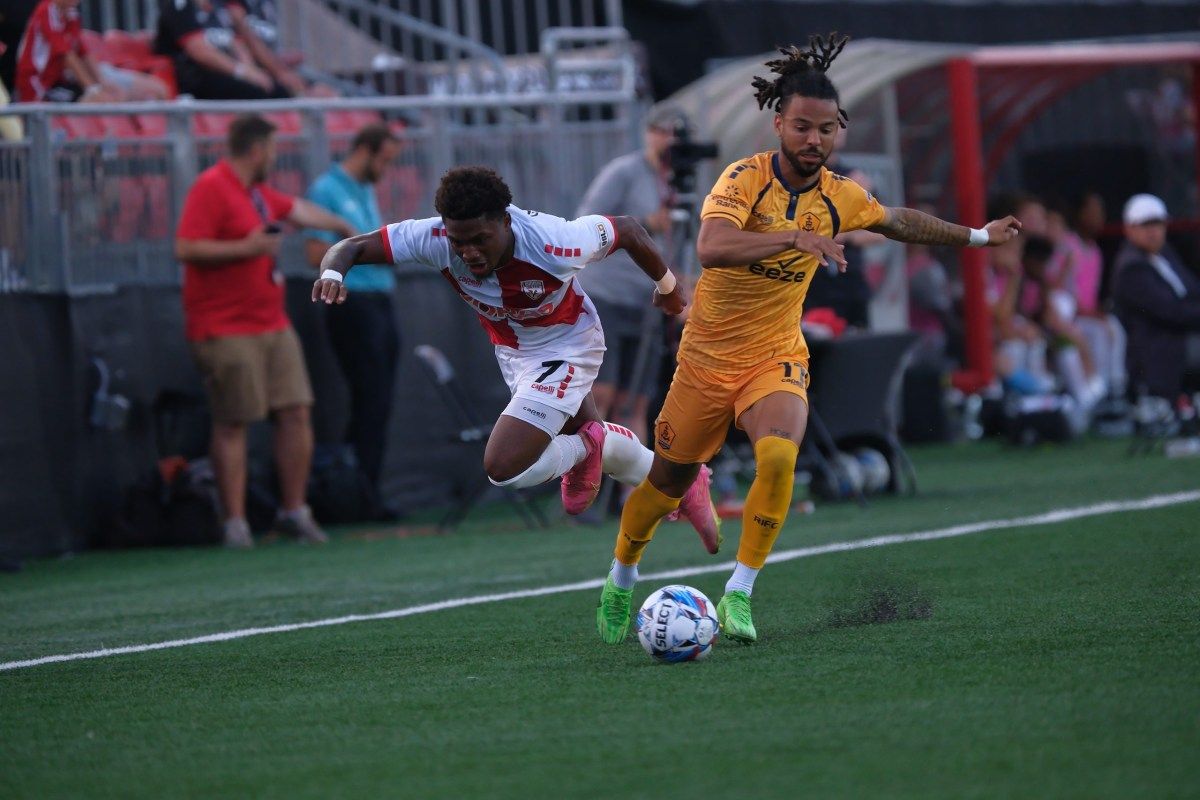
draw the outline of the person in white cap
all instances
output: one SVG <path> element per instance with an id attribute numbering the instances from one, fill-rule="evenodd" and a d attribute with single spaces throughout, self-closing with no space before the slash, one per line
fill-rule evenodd
<path id="1" fill-rule="evenodd" d="M 1200 331 L 1200 280 L 1195 273 L 1183 266 L 1177 254 L 1166 242 L 1167 208 L 1161 199 L 1151 194 L 1136 194 L 1126 202 L 1123 214 L 1125 241 L 1117 257 L 1113 298 L 1117 315 L 1128 334 L 1127 363 L 1130 390 L 1135 393 L 1160 397 L 1174 402 L 1183 391 L 1183 376 L 1186 368 L 1187 336 Z"/>

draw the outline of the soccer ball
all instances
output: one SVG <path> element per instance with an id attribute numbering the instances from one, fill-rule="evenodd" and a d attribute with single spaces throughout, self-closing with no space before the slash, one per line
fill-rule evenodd
<path id="1" fill-rule="evenodd" d="M 863 477 L 863 491 L 868 494 L 873 494 L 886 488 L 891 478 L 890 466 L 885 456 L 877 450 L 864 447 L 854 451 L 854 457 L 859 463 Z"/>
<path id="2" fill-rule="evenodd" d="M 715 606 L 702 592 L 689 586 L 670 585 L 653 592 L 640 607 L 636 621 L 638 637 L 644 649 L 656 659 L 671 663 L 704 659 L 709 654 L 719 634 L 719 629 Z"/>

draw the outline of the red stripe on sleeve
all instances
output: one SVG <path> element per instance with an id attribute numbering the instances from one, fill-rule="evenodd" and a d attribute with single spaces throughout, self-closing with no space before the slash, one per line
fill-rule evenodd
<path id="1" fill-rule="evenodd" d="M 382 238 L 384 250 L 388 263 L 395 263 L 389 236 L 387 226 L 383 226 L 379 230 Z"/>

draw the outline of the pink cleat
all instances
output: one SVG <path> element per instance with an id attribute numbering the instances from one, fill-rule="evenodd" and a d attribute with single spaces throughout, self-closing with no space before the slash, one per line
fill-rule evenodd
<path id="1" fill-rule="evenodd" d="M 707 551 L 711 554 L 717 553 L 723 540 L 720 533 L 720 519 L 711 500 L 710 489 L 712 470 L 706 465 L 702 465 L 696 479 L 681 500 L 679 508 L 666 517 L 669 522 L 684 518 L 694 527 Z"/>
<path id="2" fill-rule="evenodd" d="M 584 459 L 561 477 L 561 495 L 564 509 L 568 515 L 577 515 L 588 509 L 597 497 L 601 482 L 603 449 L 606 433 L 603 423 L 590 421 L 583 424 L 578 432 L 588 451 Z"/>

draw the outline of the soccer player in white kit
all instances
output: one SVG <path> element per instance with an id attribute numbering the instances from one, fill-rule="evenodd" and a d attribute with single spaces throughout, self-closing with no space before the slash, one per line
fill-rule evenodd
<path id="1" fill-rule="evenodd" d="M 591 300 L 572 277 L 586 265 L 624 249 L 654 284 L 653 304 L 672 316 L 687 306 L 683 292 L 648 233 L 633 217 L 586 216 L 570 220 L 513 206 L 511 192 L 498 174 L 484 167 L 459 167 L 445 173 L 434 198 L 439 217 L 402 221 L 337 243 L 325 255 L 311 295 L 314 302 L 342 303 L 348 295 L 342 277 L 358 263 L 421 263 L 439 271 L 476 313 L 495 347 L 497 361 L 513 396 L 492 429 L 484 454 L 484 468 L 494 485 L 527 488 L 562 476 L 562 500 L 568 514 L 580 514 L 596 499 L 602 473 L 629 485 L 638 485 L 648 473 L 654 455 L 626 428 L 600 420 L 590 392 L 605 351 L 603 330 Z M 680 504 L 680 515 L 694 525 L 709 553 L 719 550 L 719 522 L 709 496 L 709 473 L 702 470 Z"/>

